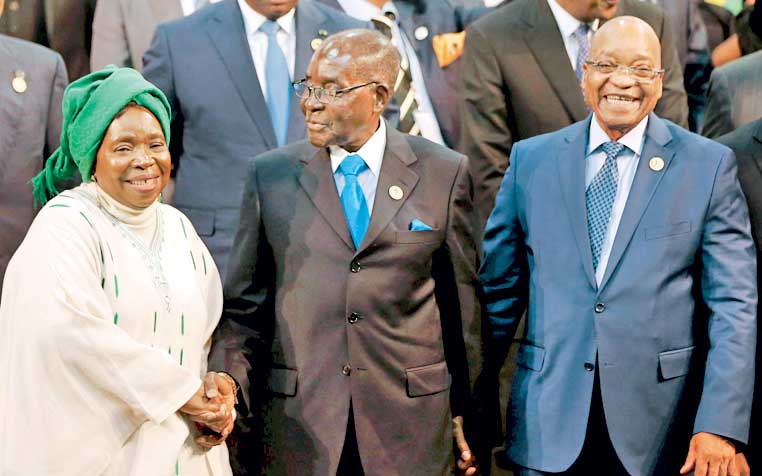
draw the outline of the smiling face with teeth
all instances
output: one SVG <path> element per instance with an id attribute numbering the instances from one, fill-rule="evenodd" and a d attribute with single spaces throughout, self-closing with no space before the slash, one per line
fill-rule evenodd
<path id="1" fill-rule="evenodd" d="M 586 101 L 599 124 L 612 140 L 617 140 L 639 124 L 641 120 L 653 111 L 662 93 L 662 73 L 649 82 L 638 81 L 630 74 L 620 69 L 610 74 L 603 74 L 585 63 L 582 84 Z M 661 51 L 658 38 L 650 26 L 639 18 L 623 16 L 608 22 L 602 26 L 594 36 L 588 57 L 588 61 L 654 69 L 661 69 Z"/>
<path id="2" fill-rule="evenodd" d="M 105 134 L 97 154 L 94 176 L 101 189 L 113 198 L 124 205 L 134 208 L 146 208 L 156 201 L 169 179 L 171 167 L 171 160 L 164 134 L 159 122 L 153 114 L 145 108 L 135 105 L 129 105 L 115 116 Z"/>

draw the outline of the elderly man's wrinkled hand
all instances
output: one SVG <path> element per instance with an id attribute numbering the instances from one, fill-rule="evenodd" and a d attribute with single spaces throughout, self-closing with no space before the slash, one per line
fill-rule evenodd
<path id="1" fill-rule="evenodd" d="M 721 436 L 705 432 L 699 432 L 692 436 L 687 457 L 684 464 L 679 473 L 684 475 L 694 470 L 695 476 L 739 476 L 739 471 L 736 462 L 736 452 L 735 447 L 731 441 Z"/>
<path id="2" fill-rule="evenodd" d="M 224 442 L 234 428 L 235 415 L 234 406 L 236 402 L 236 385 L 234 380 L 226 374 L 214 372 L 208 372 L 204 380 L 204 394 L 211 404 L 220 404 L 220 408 L 228 411 L 223 418 L 205 418 L 201 416 L 191 416 L 190 419 L 194 421 L 201 435 L 196 438 L 196 443 L 205 448 L 210 448 Z"/>
<path id="3" fill-rule="evenodd" d="M 183 413 L 187 415 L 189 419 L 215 432 L 220 433 L 228 426 L 230 426 L 232 419 L 232 407 L 227 405 L 224 398 L 220 395 L 210 398 L 207 395 L 206 384 L 200 386 L 194 396 L 179 410 Z"/>
<path id="4" fill-rule="evenodd" d="M 475 458 L 466 440 L 463 428 L 463 420 L 462 416 L 457 416 L 453 418 L 453 436 L 458 454 L 457 469 L 457 476 L 473 476 L 477 475 L 479 469 Z"/>

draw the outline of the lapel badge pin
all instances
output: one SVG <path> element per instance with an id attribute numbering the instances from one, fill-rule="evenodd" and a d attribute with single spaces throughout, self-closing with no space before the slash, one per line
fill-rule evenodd
<path id="1" fill-rule="evenodd" d="M 414 36 L 417 40 L 421 41 L 426 39 L 429 35 L 429 31 L 427 27 L 423 25 L 418 27 L 414 30 Z"/>
<path id="2" fill-rule="evenodd" d="M 12 89 L 17 93 L 21 94 L 25 93 L 28 87 L 27 81 L 26 81 L 24 72 L 20 70 L 16 70 L 14 73 L 14 76 L 11 82 Z"/>
<path id="3" fill-rule="evenodd" d="M 664 168 L 665 164 L 664 160 L 660 157 L 654 157 L 649 160 L 649 168 L 653 171 L 658 172 L 662 170 Z"/>
<path id="4" fill-rule="evenodd" d="M 310 45 L 314 52 L 315 51 L 321 46 L 321 45 L 323 41 L 321 38 L 314 38 L 313 40 L 312 38 Z"/>
<path id="5" fill-rule="evenodd" d="M 390 197 L 394 200 L 398 200 L 402 199 L 404 194 L 402 189 L 398 186 L 395 185 L 390 187 L 388 192 L 389 192 Z"/>

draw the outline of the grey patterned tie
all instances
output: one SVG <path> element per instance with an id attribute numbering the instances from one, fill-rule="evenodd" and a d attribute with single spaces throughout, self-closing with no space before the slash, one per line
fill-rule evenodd
<path id="1" fill-rule="evenodd" d="M 585 193 L 589 235 L 594 269 L 598 268 L 602 246 L 605 238 L 611 214 L 613 203 L 617 192 L 619 175 L 616 160 L 617 155 L 623 150 L 624 145 L 617 142 L 605 142 L 601 147 L 606 154 L 605 162 L 588 187 Z"/>
<path id="2" fill-rule="evenodd" d="M 575 66 L 577 79 L 581 82 L 583 74 L 583 66 L 588 56 L 590 48 L 590 41 L 588 33 L 590 29 L 588 25 L 583 22 L 572 35 L 577 42 L 579 47 Z"/>

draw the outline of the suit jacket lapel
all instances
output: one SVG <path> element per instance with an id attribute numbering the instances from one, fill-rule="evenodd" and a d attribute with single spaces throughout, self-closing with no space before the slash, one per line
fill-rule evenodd
<path id="1" fill-rule="evenodd" d="M 400 28 L 404 33 L 408 41 L 409 41 L 420 58 L 421 51 L 419 51 L 420 47 L 419 45 L 420 41 L 416 41 L 414 33 L 416 26 L 424 22 L 421 22 L 419 14 L 415 12 L 415 6 L 413 3 L 405 1 L 397 1 L 393 3 L 398 13 L 398 20 Z"/>
<path id="2" fill-rule="evenodd" d="M 545 0 L 537 0 L 526 4 L 526 8 L 531 9 L 528 13 L 527 20 L 532 28 L 526 37 L 526 44 L 537 60 L 537 64 L 545 72 L 544 77 L 551 85 L 574 122 L 583 120 L 588 114 L 579 82 L 571 65 L 559 30 L 550 8 Z"/>
<path id="3" fill-rule="evenodd" d="M 671 134 L 662 120 L 652 113 L 649 117 L 649 122 L 646 133 L 646 137 L 633 182 L 620 222 L 600 287 L 599 292 L 604 288 L 620 261 L 655 191 L 663 176 L 669 172 L 669 166 L 675 152 L 665 146 L 671 141 Z M 665 168 L 657 172 L 650 170 L 649 161 L 655 157 L 661 157 L 665 163 Z"/>
<path id="4" fill-rule="evenodd" d="M 408 167 L 418 160 L 403 135 L 387 125 L 387 142 L 379 177 L 370 223 L 364 238 L 357 251 L 359 253 L 370 245 L 398 212 L 410 195 L 419 180 L 419 176 Z M 396 185 L 403 190 L 403 197 L 399 200 L 392 200 L 388 193 L 389 188 Z"/>
<path id="5" fill-rule="evenodd" d="M 0 158 L 0 178 L 7 176 L 5 171 L 10 171 L 13 166 L 7 158 L 12 158 L 11 153 L 19 125 L 23 116 L 22 101 L 26 95 L 35 93 L 34 89 L 23 94 L 16 93 L 12 88 L 11 82 L 14 77 L 14 72 L 19 66 L 16 50 L 10 46 L 4 37 L 0 34 L 0 78 L 2 78 L 0 85 L 0 100 L 3 104 L 0 108 L 0 128 L 3 132 L 0 136 Z"/>
<path id="6" fill-rule="evenodd" d="M 302 160 L 304 164 L 298 173 L 297 179 L 318 210 L 333 229 L 350 249 L 355 249 L 348 227 L 345 215 L 339 197 L 331 168 L 330 158 L 326 148 L 321 148 L 312 156 Z"/>
<path id="7" fill-rule="evenodd" d="M 277 148 L 277 142 L 265 99 L 260 87 L 257 75 L 246 36 L 243 17 L 236 0 L 225 0 L 223 8 L 219 8 L 215 17 L 211 18 L 207 25 L 207 33 L 226 66 L 227 70 L 253 121 L 269 148 Z"/>
<path id="8" fill-rule="evenodd" d="M 572 231 L 580 253 L 585 273 L 591 286 L 595 289 L 597 286 L 592 263 L 592 254 L 588 230 L 585 197 L 585 165 L 590 117 L 588 120 L 576 124 L 570 129 L 566 139 L 567 144 L 558 151 L 557 164 L 562 193 L 564 197 L 568 214 L 572 225 Z"/>
<path id="9" fill-rule="evenodd" d="M 313 39 L 321 37 L 319 30 L 329 30 L 323 26 L 327 19 L 323 13 L 310 2 L 304 0 L 298 3 L 295 13 L 295 22 L 296 44 L 294 74 L 293 81 L 301 80 L 305 75 L 314 51 L 311 45 Z M 303 114 L 301 110 L 299 98 L 295 95 L 291 99 L 289 117 L 289 125 L 287 135 L 287 143 L 294 142 L 305 137 L 306 128 Z"/>

